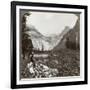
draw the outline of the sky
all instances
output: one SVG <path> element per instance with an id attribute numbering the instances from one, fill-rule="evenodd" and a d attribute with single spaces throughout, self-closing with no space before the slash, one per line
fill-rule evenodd
<path id="1" fill-rule="evenodd" d="M 31 15 L 27 17 L 27 26 L 29 27 L 31 25 L 35 26 L 36 29 L 42 34 L 46 36 L 53 34 L 59 34 L 63 31 L 66 26 L 70 27 L 68 28 L 73 28 L 77 20 L 77 16 L 73 14 L 67 13 L 57 13 L 43 12 L 31 12 L 30 11 Z"/>

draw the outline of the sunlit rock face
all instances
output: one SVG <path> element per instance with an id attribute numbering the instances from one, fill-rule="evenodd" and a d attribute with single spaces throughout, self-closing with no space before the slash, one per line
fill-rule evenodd
<path id="1" fill-rule="evenodd" d="M 35 50 L 51 50 L 57 45 L 58 45 L 61 40 L 65 34 L 69 31 L 69 27 L 65 27 L 65 28 L 61 34 L 56 35 L 56 34 L 45 36 L 43 35 L 39 32 L 38 31 L 35 27 L 31 25 L 30 27 L 27 27 L 26 33 L 30 35 L 30 39 L 32 40 L 33 46 Z"/>

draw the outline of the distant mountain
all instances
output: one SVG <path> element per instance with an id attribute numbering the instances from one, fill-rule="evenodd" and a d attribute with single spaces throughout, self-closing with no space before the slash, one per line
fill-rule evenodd
<path id="1" fill-rule="evenodd" d="M 31 25 L 32 26 L 27 27 L 26 33 L 29 34 L 33 44 L 34 49 L 37 50 L 52 50 L 57 44 L 58 46 L 58 44 L 62 38 L 65 33 L 68 33 L 66 32 L 70 29 L 67 27 L 65 29 L 62 33 L 63 34 L 57 34 L 59 35 L 54 34 L 49 36 L 45 36 L 40 33 L 35 27 Z"/>

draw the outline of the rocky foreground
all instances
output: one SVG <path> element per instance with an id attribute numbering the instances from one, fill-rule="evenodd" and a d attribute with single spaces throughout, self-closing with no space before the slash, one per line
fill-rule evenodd
<path id="1" fill-rule="evenodd" d="M 66 50 L 56 51 L 49 53 L 47 57 L 42 57 L 44 56 L 40 57 L 39 57 L 34 58 L 36 57 L 32 58 L 35 60 L 35 64 L 32 64 L 34 63 L 29 61 L 28 60 L 29 59 L 24 60 L 22 59 L 23 61 L 20 66 L 21 66 L 20 72 L 21 74 L 21 79 L 24 78 L 45 78 L 54 77 L 58 77 L 73 76 L 79 76 L 80 74 L 80 55 L 79 50 L 75 50 L 65 49 Z M 28 64 L 26 66 L 25 67 L 25 63 L 26 63 Z M 28 61 L 28 62 L 28 63 L 26 62 Z"/>

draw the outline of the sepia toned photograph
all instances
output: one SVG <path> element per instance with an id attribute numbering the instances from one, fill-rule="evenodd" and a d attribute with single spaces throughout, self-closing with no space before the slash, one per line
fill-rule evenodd
<path id="1" fill-rule="evenodd" d="M 76 13 L 60 12 L 55 13 L 53 12 L 34 11 L 20 9 L 20 34 L 21 32 L 20 41 L 20 46 L 21 54 L 20 52 L 21 57 L 20 62 L 20 79 L 27 78 L 43 78 L 58 77 L 75 76 L 79 76 L 80 74 L 80 13 Z"/>
<path id="2" fill-rule="evenodd" d="M 25 88 L 38 87 L 59 86 L 83 84 L 87 84 L 87 6 L 76 5 L 56 4 L 41 3 L 25 2 L 19 2 L 13 1 L 11 4 L 11 49 L 12 47 L 11 54 L 11 88 Z"/>

